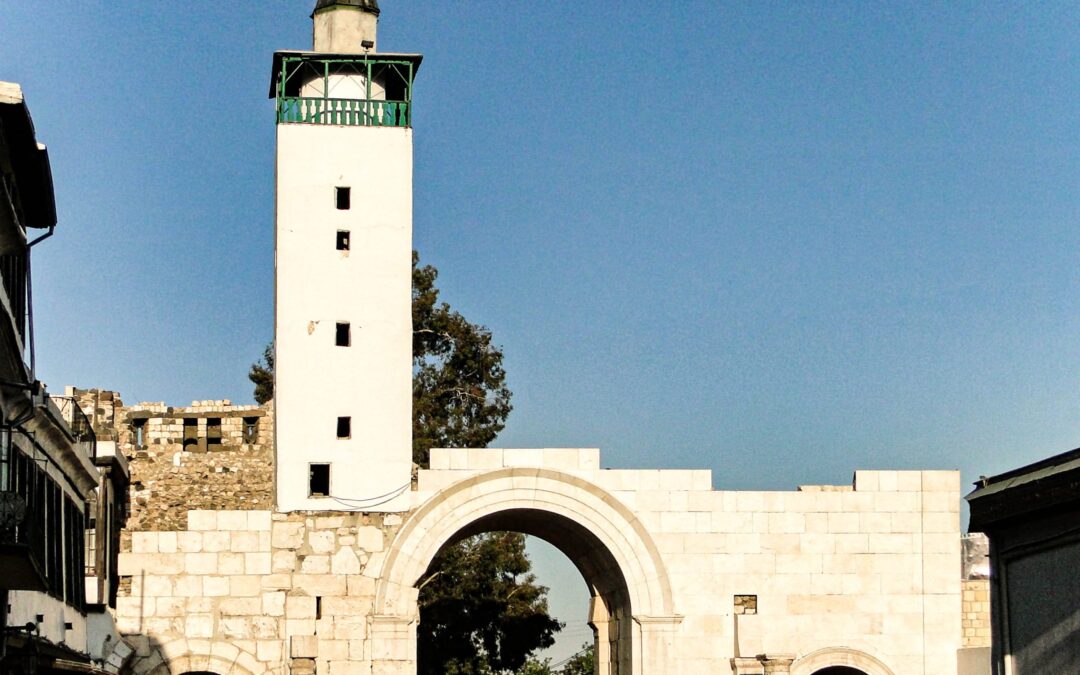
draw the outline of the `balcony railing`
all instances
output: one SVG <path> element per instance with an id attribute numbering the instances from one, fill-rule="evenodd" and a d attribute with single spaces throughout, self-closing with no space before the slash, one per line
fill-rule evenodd
<path id="1" fill-rule="evenodd" d="M 96 435 L 91 422 L 82 410 L 74 398 L 49 395 L 49 399 L 54 403 L 62 418 L 67 424 L 79 450 L 92 460 L 96 458 Z"/>
<path id="2" fill-rule="evenodd" d="M 11 589 L 32 590 L 45 590 L 47 586 L 46 536 L 45 526 L 48 486 L 51 480 L 36 462 L 15 447 L 12 442 L 12 430 L 8 427 L 0 427 L 0 565 L 4 571 L 3 587 Z"/>
<path id="3" fill-rule="evenodd" d="M 406 102 L 378 100 L 294 97 L 278 97 L 277 102 L 277 122 L 348 126 L 411 127 L 410 105 Z"/>

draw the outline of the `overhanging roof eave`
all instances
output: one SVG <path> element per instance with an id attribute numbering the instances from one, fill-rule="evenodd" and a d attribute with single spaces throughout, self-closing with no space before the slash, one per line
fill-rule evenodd
<path id="1" fill-rule="evenodd" d="M 268 98 L 275 98 L 277 94 L 277 79 L 280 73 L 282 59 L 286 57 L 307 57 L 328 59 L 335 58 L 361 61 L 368 60 L 375 62 L 397 61 L 410 63 L 413 67 L 414 74 L 418 70 L 423 59 L 423 55 L 414 53 L 341 53 L 295 50 L 279 50 L 274 52 Z"/>

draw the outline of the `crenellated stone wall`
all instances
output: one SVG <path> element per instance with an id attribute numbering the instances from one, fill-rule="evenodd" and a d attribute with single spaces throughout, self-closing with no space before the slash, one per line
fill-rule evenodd
<path id="1" fill-rule="evenodd" d="M 131 533 L 147 531 L 177 531 L 187 528 L 187 511 L 203 509 L 246 510 L 270 510 L 273 498 L 273 403 L 266 406 L 234 405 L 228 400 L 195 401 L 188 407 L 173 407 L 160 403 L 141 403 L 125 407 L 118 393 L 96 389 L 82 390 L 68 388 L 92 422 L 99 439 L 116 440 L 120 451 L 128 458 L 131 472 L 130 499 L 131 510 L 121 548 L 130 551 Z"/>

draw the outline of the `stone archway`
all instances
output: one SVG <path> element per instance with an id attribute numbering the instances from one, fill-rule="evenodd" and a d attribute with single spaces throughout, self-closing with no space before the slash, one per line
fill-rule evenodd
<path id="1" fill-rule="evenodd" d="M 894 675 L 893 671 L 878 659 L 865 652 L 845 647 L 837 647 L 820 649 L 805 655 L 794 662 L 790 671 L 791 675 L 814 675 L 823 671 L 830 673 L 832 668 L 845 668 L 849 671 L 855 671 L 869 675 Z M 846 671 L 840 670 L 835 672 L 842 673 Z"/>
<path id="2" fill-rule="evenodd" d="M 669 579 L 657 549 L 643 525 L 617 498 L 592 483 L 566 473 L 536 468 L 506 468 L 472 476 L 434 495 L 408 517 L 388 550 L 379 575 L 371 637 L 379 652 L 372 656 L 377 660 L 410 662 L 415 668 L 418 583 L 441 548 L 470 535 L 496 530 L 518 531 L 542 538 L 558 548 L 577 566 L 592 594 L 590 619 L 597 637 L 598 659 L 603 664 L 602 673 L 625 675 L 656 672 L 668 661 L 672 632 L 682 618 L 675 615 Z"/>
<path id="3" fill-rule="evenodd" d="M 265 665 L 257 660 L 254 655 L 226 641 L 189 641 L 185 638 L 181 637 L 156 646 L 151 655 L 143 664 L 135 664 L 134 672 L 147 672 L 151 675 L 174 675 L 178 673 L 208 673 L 224 675 L 263 675 L 266 671 Z"/>

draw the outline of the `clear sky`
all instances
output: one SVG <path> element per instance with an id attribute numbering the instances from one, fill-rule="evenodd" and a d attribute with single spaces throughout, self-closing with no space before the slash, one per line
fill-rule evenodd
<path id="1" fill-rule="evenodd" d="M 381 50 L 425 53 L 415 94 L 415 244 L 423 259 L 438 266 L 445 300 L 492 330 L 505 355 L 515 406 L 500 446 L 600 446 L 604 467 L 710 467 L 717 488 L 789 489 L 800 483 L 846 483 L 854 468 L 960 468 L 965 482 L 1080 445 L 1080 9 L 1076 2 L 849 3 L 382 0 Z M 60 222 L 56 236 L 35 249 L 34 287 L 40 375 L 56 392 L 66 383 L 119 389 L 126 400 L 252 399 L 246 369 L 272 337 L 273 106 L 267 97 L 272 50 L 310 47 L 310 0 L 153 2 L 147 1 L 0 2 L 0 79 L 20 82 L 53 162 Z"/>

